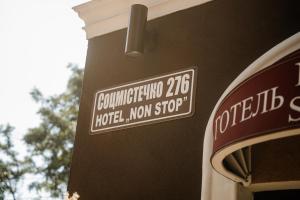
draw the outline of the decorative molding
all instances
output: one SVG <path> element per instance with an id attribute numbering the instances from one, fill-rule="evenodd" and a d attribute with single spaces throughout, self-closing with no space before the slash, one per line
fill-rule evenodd
<path id="1" fill-rule="evenodd" d="M 77 12 L 79 16 L 85 23 L 85 27 L 83 28 L 86 32 L 87 39 L 91 39 L 91 38 L 115 31 L 127 27 L 130 9 L 131 5 L 136 4 L 142 4 L 148 7 L 148 20 L 150 20 L 173 13 L 177 11 L 182 10 L 205 3 L 212 0 L 93 0 L 88 2 L 74 7 L 73 9 Z"/>
<path id="2" fill-rule="evenodd" d="M 300 189 L 300 181 L 284 181 L 280 182 L 274 182 L 260 183 L 256 183 L 249 186 L 248 189 L 253 192 L 267 191 L 282 190 L 296 189 Z"/>

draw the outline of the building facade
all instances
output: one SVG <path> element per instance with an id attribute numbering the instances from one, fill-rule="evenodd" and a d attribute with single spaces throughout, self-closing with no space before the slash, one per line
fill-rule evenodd
<path id="1" fill-rule="evenodd" d="M 264 1 L 222 0 L 188 0 L 184 1 L 174 0 L 94 0 L 73 8 L 84 21 L 88 42 L 88 48 L 80 107 L 68 189 L 71 193 L 78 192 L 82 199 L 124 199 L 217 200 L 222 199 L 235 200 L 266 199 L 271 196 L 290 195 L 300 191 L 300 158 L 298 154 L 300 147 L 299 129 L 300 123 L 300 74 L 300 19 L 300 1 L 268 0 Z M 134 4 L 143 4 L 135 9 L 130 7 Z"/>

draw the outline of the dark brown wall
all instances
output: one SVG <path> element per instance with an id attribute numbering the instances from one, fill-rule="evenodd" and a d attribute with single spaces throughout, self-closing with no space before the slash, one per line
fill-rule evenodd
<path id="1" fill-rule="evenodd" d="M 153 20 L 148 22 L 147 29 L 155 32 L 156 48 L 150 47 L 149 41 L 144 55 L 137 58 L 128 57 L 124 55 L 126 33 L 125 29 L 91 39 L 89 41 L 83 88 L 70 179 L 68 188 L 70 192 L 78 191 L 82 200 L 102 199 L 109 200 L 168 200 L 199 200 L 201 191 L 201 180 L 202 146 L 205 128 L 210 114 L 214 106 L 221 94 L 232 80 L 247 66 L 265 52 L 283 40 L 299 31 L 299 1 L 273 0 L 253 0 L 249 1 L 239 0 L 216 0 L 209 3 Z M 89 135 L 89 130 L 94 93 L 100 89 L 180 69 L 194 65 L 198 66 L 198 74 L 196 100 L 196 111 L 194 116 L 188 118 L 116 131 L 101 135 Z"/>
<path id="2" fill-rule="evenodd" d="M 252 160 L 253 166 L 252 168 L 253 170 L 252 178 L 253 183 L 283 182 L 286 181 L 300 181 L 300 155 L 299 157 L 300 149 L 300 136 L 294 136 L 292 137 L 284 138 L 270 141 L 259 144 L 253 146 L 252 150 L 253 162 Z"/>

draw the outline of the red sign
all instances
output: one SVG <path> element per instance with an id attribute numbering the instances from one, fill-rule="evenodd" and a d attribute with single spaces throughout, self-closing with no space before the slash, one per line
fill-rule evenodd
<path id="1" fill-rule="evenodd" d="M 300 127 L 300 50 L 297 50 L 270 66 L 256 74 L 255 74 L 239 85 L 230 93 L 225 98 L 218 108 L 214 118 L 213 129 L 214 133 L 213 152 L 214 153 L 227 146 L 247 139 L 284 130 Z"/>
<path id="2" fill-rule="evenodd" d="M 194 111 L 194 106 L 196 74 L 196 69 L 195 67 L 183 70 L 172 73 L 141 80 L 98 91 L 95 95 L 91 124 L 91 134 L 101 133 L 109 131 L 132 127 L 180 118 L 191 116 Z"/>

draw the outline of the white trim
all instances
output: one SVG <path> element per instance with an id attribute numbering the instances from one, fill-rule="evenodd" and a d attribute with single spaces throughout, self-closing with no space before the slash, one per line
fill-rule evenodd
<path id="1" fill-rule="evenodd" d="M 300 181 L 284 181 L 280 182 L 276 182 L 260 183 L 256 183 L 249 186 L 248 189 L 253 192 L 268 191 L 281 190 L 296 189 L 300 189 Z"/>
<path id="2" fill-rule="evenodd" d="M 300 134 L 300 128 L 296 128 L 291 130 L 286 130 L 270 134 L 268 134 L 256 137 L 236 143 L 229 146 L 215 153 L 215 154 L 212 159 L 212 164 L 216 171 L 229 178 L 234 181 L 243 183 L 245 187 L 250 185 L 250 183 L 251 179 L 250 179 L 246 181 L 235 175 L 229 171 L 223 166 L 223 162 L 222 162 L 225 158 L 225 157 L 235 151 L 243 148 L 249 146 L 267 141 L 273 140 L 281 138 L 288 137 Z"/>
<path id="3" fill-rule="evenodd" d="M 91 39 L 91 38 L 115 31 L 127 27 L 130 9 L 131 5 L 136 4 L 142 4 L 148 7 L 148 20 L 150 20 L 173 13 L 177 11 L 203 4 L 212 0 L 95 0 L 76 6 L 73 8 L 78 14 L 81 19 L 84 20 L 85 24 L 84 30 L 86 31 L 86 35 L 87 39 Z"/>

